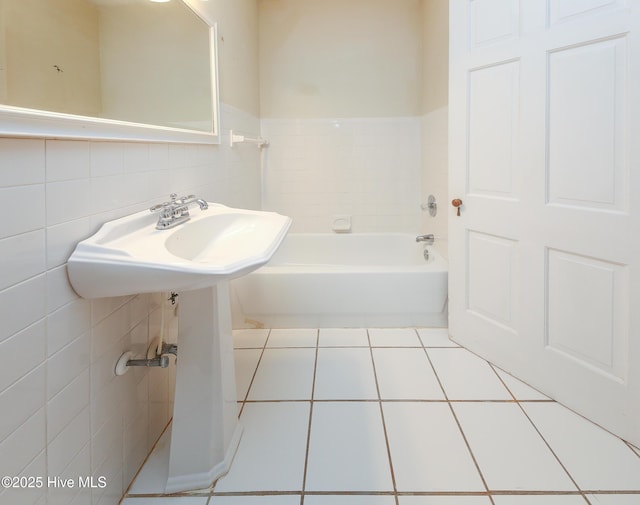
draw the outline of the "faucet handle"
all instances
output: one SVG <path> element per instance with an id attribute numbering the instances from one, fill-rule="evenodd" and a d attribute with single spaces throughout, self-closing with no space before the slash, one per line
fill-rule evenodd
<path id="1" fill-rule="evenodd" d="M 195 200 L 196 196 L 197 195 L 191 194 L 186 196 L 182 196 L 179 198 L 177 198 L 176 203 L 184 204 L 189 202 L 193 200 Z"/>
<path id="2" fill-rule="evenodd" d="M 149 210 L 152 212 L 158 212 L 176 203 L 177 194 L 175 193 L 171 193 L 170 196 L 171 201 L 158 204 L 152 206 Z"/>
<path id="3" fill-rule="evenodd" d="M 152 206 L 148 209 L 152 212 L 159 212 L 164 210 L 170 208 L 173 202 L 164 202 Z"/>

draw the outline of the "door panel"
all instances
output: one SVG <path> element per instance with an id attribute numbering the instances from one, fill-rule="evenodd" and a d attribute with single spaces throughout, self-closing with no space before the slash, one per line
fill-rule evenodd
<path id="1" fill-rule="evenodd" d="M 625 188 L 625 118 L 627 106 L 625 96 L 625 37 L 617 37 L 609 40 L 589 43 L 575 47 L 558 49 L 550 53 L 548 71 L 549 79 L 547 115 L 549 127 L 548 142 L 549 161 L 548 165 L 549 203 L 585 206 L 595 209 L 606 209 L 624 211 L 626 207 Z"/>
<path id="2" fill-rule="evenodd" d="M 568 21 L 578 18 L 582 15 L 598 14 L 602 14 L 614 9 L 624 6 L 625 2 L 620 0 L 551 0 L 549 3 L 549 12 L 550 24 L 555 25 L 561 22 Z"/>
<path id="3" fill-rule="evenodd" d="M 502 196 L 507 197 L 514 197 L 514 160 L 516 147 L 514 127 L 518 121 L 518 63 L 513 61 L 472 70 L 469 75 L 469 86 L 468 181 L 468 193 Z"/>
<path id="4" fill-rule="evenodd" d="M 547 287 L 546 303 L 547 323 L 546 344 L 550 350 L 563 353 L 587 368 L 593 368 L 608 375 L 610 379 L 622 382 L 626 381 L 628 337 L 628 267 L 562 251 L 548 250 Z"/>
<path id="5" fill-rule="evenodd" d="M 640 220 L 640 78 L 640 0 L 463 0 L 450 3 L 450 96 L 449 165 L 451 197 L 463 200 L 460 217 L 450 208 L 449 253 L 450 331 L 452 338 L 554 398 L 635 444 L 640 445 Z"/>
<path id="6" fill-rule="evenodd" d="M 516 241 L 479 232 L 469 231 L 468 238 L 468 262 L 467 310 L 476 316 L 483 318 L 496 325 L 501 326 L 508 331 L 517 332 L 516 316 L 515 283 L 517 279 L 516 269 L 518 245 Z"/>
<path id="7" fill-rule="evenodd" d="M 499 0 L 477 0 L 469 5 L 470 33 L 469 42 L 471 47 L 477 47 L 513 38 L 517 34 L 518 16 L 518 2 L 506 2 Z"/>

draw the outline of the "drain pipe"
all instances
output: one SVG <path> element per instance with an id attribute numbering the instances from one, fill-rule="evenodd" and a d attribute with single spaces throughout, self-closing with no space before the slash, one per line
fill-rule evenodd
<path id="1" fill-rule="evenodd" d="M 133 351 L 128 351 L 123 353 L 117 362 L 115 368 L 115 375 L 118 376 L 124 375 L 129 369 L 129 367 L 137 366 L 165 368 L 169 366 L 169 356 L 164 355 L 149 359 L 133 359 Z"/>
<path id="2" fill-rule="evenodd" d="M 177 354 L 178 348 L 177 344 L 170 344 L 166 342 L 162 344 L 161 351 L 161 355 L 172 354 L 176 357 L 176 361 L 177 359 Z"/>
<path id="3" fill-rule="evenodd" d="M 159 337 L 155 339 L 148 350 L 146 359 L 133 359 L 133 351 L 127 351 L 121 355 L 116 364 L 114 372 L 117 377 L 123 375 L 128 371 L 129 367 L 138 366 L 167 368 L 169 365 L 169 358 L 166 354 L 173 354 L 177 358 L 177 344 L 171 344 L 164 342 L 165 334 L 165 303 L 164 298 L 169 292 L 163 292 L 163 303 L 161 307 L 161 320 Z M 170 302 L 175 306 L 178 294 L 170 291 L 170 296 L 165 300 Z"/>
<path id="4" fill-rule="evenodd" d="M 160 309 L 161 313 L 160 333 L 158 338 L 153 342 L 157 342 L 155 351 L 154 353 L 150 347 L 147 358 L 157 357 L 167 353 L 170 353 L 177 357 L 177 345 L 173 344 L 169 344 L 165 342 L 165 327 L 166 323 L 165 316 L 167 301 L 171 302 L 172 307 L 176 305 L 176 300 L 180 294 L 172 291 L 162 292 L 163 301 Z"/>

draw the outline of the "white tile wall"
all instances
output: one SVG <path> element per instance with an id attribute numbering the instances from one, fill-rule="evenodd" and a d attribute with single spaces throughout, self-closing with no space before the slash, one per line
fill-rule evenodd
<path id="1" fill-rule="evenodd" d="M 263 204 L 266 209 L 277 211 L 293 217 L 292 232 L 330 232 L 334 215 L 351 215 L 353 232 L 418 232 L 420 217 L 420 164 L 421 154 L 420 139 L 421 119 L 412 117 L 392 118 L 286 119 L 261 119 L 262 135 L 270 141 L 269 147 L 263 150 Z"/>
<path id="2" fill-rule="evenodd" d="M 166 198 L 170 192 L 192 193 L 229 205 L 260 209 L 260 151 L 251 145 L 228 147 L 228 128 L 258 136 L 261 127 L 257 118 L 229 106 L 222 105 L 223 144 L 218 146 L 0 138 L 0 196 L 4 217 L 0 222 L 0 421 L 0 474 L 51 477 L 107 477 L 107 488 L 90 490 L 64 490 L 44 487 L 27 491 L 0 488 L 0 503 L 99 504 L 117 504 L 168 421 L 172 408 L 172 370 L 133 370 L 123 377 L 115 377 L 111 371 L 120 353 L 129 348 L 142 354 L 159 329 L 160 296 L 144 295 L 88 301 L 78 298 L 67 281 L 65 262 L 78 241 L 94 233 L 103 222 L 137 211 Z M 170 322 L 170 333 L 175 333 L 175 320 Z"/>
<path id="3" fill-rule="evenodd" d="M 441 254 L 447 257 L 448 253 L 448 219 L 455 215 L 451 206 L 448 188 L 448 107 L 446 106 L 429 112 L 422 116 L 421 136 L 422 156 L 422 174 L 420 202 L 426 204 L 428 195 L 433 194 L 436 198 L 438 207 L 436 217 L 431 217 L 428 211 L 421 211 L 421 218 L 420 229 L 421 233 L 432 233 L 436 235 L 436 246 Z"/>

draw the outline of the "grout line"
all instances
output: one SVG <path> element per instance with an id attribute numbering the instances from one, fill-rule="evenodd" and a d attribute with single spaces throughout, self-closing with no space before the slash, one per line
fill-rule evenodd
<path id="1" fill-rule="evenodd" d="M 290 398 L 292 399 L 268 399 L 248 400 L 244 403 L 249 404 L 258 404 L 279 403 L 307 403 L 311 400 L 302 398 L 300 399 Z M 318 401 L 329 401 L 327 400 L 315 400 Z"/>
<path id="2" fill-rule="evenodd" d="M 513 404 L 522 403 L 555 403 L 551 400 L 532 400 L 522 401 L 493 399 L 487 400 L 472 399 L 460 400 L 426 399 L 422 398 L 387 398 L 380 400 L 386 403 L 404 403 L 408 402 L 415 403 L 445 403 L 454 404 L 477 403 Z M 338 399 L 314 399 L 314 403 L 376 403 L 379 399 L 343 398 Z M 267 399 L 247 400 L 243 402 L 238 401 L 238 403 L 250 404 L 259 403 L 274 403 L 309 402 L 309 399 L 301 398 L 292 398 L 288 399 Z"/>
<path id="3" fill-rule="evenodd" d="M 277 496 L 295 496 L 300 495 L 301 491 L 271 491 L 233 491 L 213 493 L 210 497 L 254 497 Z"/>
<path id="4" fill-rule="evenodd" d="M 514 394 L 500 375 L 494 365 L 488 361 L 485 360 L 493 371 L 495 375 L 512 397 L 522 412 L 526 417 L 560 465 L 576 488 L 576 489 L 580 490 L 580 488 L 574 479 L 555 452 L 526 412 L 520 400 Z M 580 494 L 586 502 L 587 504 L 591 505 L 585 494 L 581 492 Z M 555 403 L 552 399 L 550 403 Z"/>
<path id="5" fill-rule="evenodd" d="M 589 503 L 590 503 L 578 484 L 561 460 L 552 447 L 530 417 L 524 408 L 521 402 L 517 402 L 517 404 L 520 409 L 544 443 L 548 448 L 558 463 L 565 472 L 573 484 L 577 489 L 581 491 L 583 498 Z"/>
<path id="6" fill-rule="evenodd" d="M 495 496 L 577 496 L 582 497 L 586 500 L 583 491 L 552 491 L 530 490 L 495 490 L 490 493 Z M 588 499 L 586 503 L 589 503 Z"/>
<path id="7" fill-rule="evenodd" d="M 312 346 L 308 345 L 302 346 L 303 345 L 299 346 L 287 345 L 289 346 L 269 346 L 268 348 L 271 350 L 278 350 L 297 349 L 313 349 L 318 346 Z"/>
<path id="8" fill-rule="evenodd" d="M 303 493 L 308 496 L 324 496 L 328 495 L 347 496 L 392 496 L 396 495 L 401 496 L 486 496 L 490 495 L 497 496 L 579 496 L 583 494 L 603 495 L 619 495 L 640 496 L 640 491 L 636 490 L 596 490 L 572 491 L 544 490 L 501 489 L 490 491 L 372 491 L 323 490 L 309 491 Z M 223 497 L 228 496 L 232 497 L 251 496 L 283 496 L 300 495 L 302 491 L 280 490 L 262 491 L 235 491 L 213 492 L 211 496 Z M 158 497 L 186 497 L 190 496 L 201 497 L 210 496 L 199 493 L 184 492 L 169 495 L 145 493 L 130 496 L 135 498 Z"/>
<path id="9" fill-rule="evenodd" d="M 498 372 L 493 364 L 486 360 L 483 361 L 486 361 L 489 366 L 494 373 L 497 378 L 500 382 L 505 388 L 516 403 L 519 403 L 519 400 L 511 390 L 503 379 Z"/>
<path id="10" fill-rule="evenodd" d="M 580 491 L 580 487 L 568 470 L 564 465 L 547 440 L 529 416 L 523 406 L 521 401 L 517 399 L 513 393 L 509 388 L 500 375 L 493 364 L 486 360 L 489 366 L 498 379 L 506 389 L 514 400 L 521 412 L 522 412 L 538 435 L 542 440 L 558 463 L 567 475 L 575 487 Z M 582 492 L 581 495 L 587 503 L 590 503 L 586 496 Z M 552 399 L 551 403 L 555 403 Z"/>
<path id="11" fill-rule="evenodd" d="M 431 491 L 409 492 L 398 492 L 399 496 L 461 496 L 465 497 L 478 496 L 480 497 L 485 496 L 489 497 L 494 496 L 582 496 L 582 492 L 578 491 L 551 491 L 529 490 L 523 490 L 497 490 L 480 492 L 464 491 Z M 610 493 L 604 493 L 600 492 L 599 494 L 619 494 L 618 492 Z"/>
<path id="12" fill-rule="evenodd" d="M 392 497 L 396 494 L 391 491 L 341 491 L 310 491 L 305 494 L 312 496 L 387 496 Z"/>
<path id="13" fill-rule="evenodd" d="M 520 401 L 516 398 L 515 394 L 511 391 L 503 379 L 497 371 L 495 366 L 487 360 L 485 360 L 493 371 L 495 375 L 512 397 L 517 405 L 548 448 L 556 460 L 567 475 L 575 487 L 580 491 L 580 488 L 575 480 L 553 449 L 547 441 L 533 421 L 528 415 Z M 591 504 L 583 492 L 581 495 L 586 502 Z"/>
<path id="14" fill-rule="evenodd" d="M 572 482 L 581 493 L 586 502 L 590 504 L 590 502 L 586 495 L 589 494 L 594 494 L 582 490 L 569 471 L 562 462 L 561 460 L 552 447 L 527 413 L 522 404 L 535 403 L 535 401 L 523 400 L 518 400 L 513 393 L 508 387 L 498 372 L 495 365 L 494 365 L 486 360 L 489 365 L 510 394 L 514 398 L 515 402 L 553 455 Z M 550 399 L 546 400 L 537 401 L 537 403 L 551 403 L 558 404 L 555 400 Z M 579 415 L 590 422 L 593 422 L 580 414 Z M 597 425 L 597 426 L 605 431 L 609 431 Z M 625 441 L 621 439 L 625 444 L 630 445 Z M 532 387 L 525 383 L 528 387 Z"/>
<path id="15" fill-rule="evenodd" d="M 367 331 L 367 338 L 370 344 L 369 349 L 374 374 L 374 378 L 378 399 L 378 403 L 380 412 L 388 459 L 392 482 L 394 493 L 394 497 L 396 505 L 399 505 L 398 493 L 394 469 L 391 454 L 388 434 L 385 419 L 383 406 L 380 391 L 373 352 L 373 347 L 371 347 L 371 340 L 368 328 Z"/>
<path id="16" fill-rule="evenodd" d="M 204 498 L 212 496 L 212 491 L 206 489 L 198 491 L 190 491 L 178 492 L 166 494 L 158 492 L 159 493 L 143 493 L 131 494 L 123 496 L 123 500 L 126 498 L 133 498 L 137 499 L 150 498 L 178 498 L 191 497 Z"/>
<path id="17" fill-rule="evenodd" d="M 582 490 L 582 493 L 586 494 L 601 495 L 640 495 L 640 490 L 601 490 L 603 489 L 595 490 L 590 490 Z"/>
<path id="18" fill-rule="evenodd" d="M 447 401 L 449 408 L 466 446 L 482 482 L 488 494 L 489 499 L 492 505 L 496 505 L 491 494 L 485 478 L 481 470 L 478 462 L 472 450 L 468 440 L 453 408 L 452 403 L 449 399 L 447 394 L 435 367 L 432 362 L 426 347 L 425 346 L 424 352 L 433 371 L 444 396 Z"/>
<path id="19" fill-rule="evenodd" d="M 319 345 L 315 346 L 309 345 L 282 345 L 278 346 L 269 346 L 269 349 L 311 349 L 315 347 L 318 347 L 322 349 L 362 349 L 371 348 L 404 349 L 461 349 L 469 351 L 467 349 L 460 346 L 435 346 L 413 345 L 400 345 L 402 346 L 394 345 Z M 247 349 L 261 349 L 264 347 L 242 347 L 238 348 L 233 348 L 238 350 Z"/>
<path id="20" fill-rule="evenodd" d="M 154 451 L 160 440 L 167 430 L 172 422 L 172 415 L 171 417 L 165 426 L 157 439 L 153 445 L 149 450 L 144 460 L 140 465 L 131 481 L 122 496 L 121 501 L 123 501 L 126 497 L 131 496 L 136 496 L 128 494 L 131 488 L 132 488 L 139 475 L 151 456 Z"/>
<path id="21" fill-rule="evenodd" d="M 302 488 L 300 500 L 300 505 L 304 505 L 305 492 L 306 488 L 307 473 L 309 458 L 309 454 L 311 434 L 313 411 L 314 404 L 315 386 L 318 359 L 319 343 L 319 330 L 316 330 L 316 342 L 313 374 L 312 381 L 312 388 L 311 393 L 309 414 L 308 429 L 305 453 Z"/>
<path id="22" fill-rule="evenodd" d="M 260 364 L 267 346 L 269 338 L 271 334 L 271 329 L 269 329 L 268 333 L 261 351 L 258 361 L 256 365 L 250 382 L 246 392 L 244 398 L 241 403 L 242 404 L 238 413 L 238 418 L 240 418 L 244 410 L 246 403 L 248 403 L 248 397 L 254 382 Z M 259 349 L 258 347 L 253 349 Z"/>
<path id="23" fill-rule="evenodd" d="M 397 505 L 400 497 L 411 496 L 487 496 L 492 505 L 496 505 L 492 496 L 581 496 L 588 505 L 592 504 L 586 495 L 630 495 L 640 497 L 640 485 L 638 490 L 589 490 L 580 488 L 542 434 L 524 410 L 524 405 L 531 403 L 558 403 L 552 400 L 518 400 L 499 375 L 493 364 L 489 364 L 513 399 L 507 400 L 453 400 L 449 398 L 430 358 L 429 349 L 437 348 L 454 349 L 448 346 L 415 347 L 423 350 L 444 395 L 445 400 L 423 400 L 399 399 L 383 400 L 390 402 L 433 403 L 447 403 L 478 472 L 486 491 L 467 492 L 461 491 L 444 491 L 422 492 L 398 491 L 397 489 L 383 407 L 376 370 L 373 352 L 373 348 L 387 348 L 406 349 L 412 347 L 400 346 L 372 346 L 368 330 L 366 330 L 378 399 L 332 400 L 328 399 L 314 400 L 319 348 L 337 348 L 341 349 L 364 348 L 368 346 L 319 346 L 319 330 L 316 329 L 315 355 L 311 395 L 311 399 L 289 400 L 248 400 L 249 393 L 255 381 L 258 369 L 268 344 L 271 333 L 270 328 L 243 400 L 237 400 L 242 404 L 238 417 L 247 403 L 276 403 L 309 402 L 309 416 L 302 487 L 302 491 L 259 491 L 215 492 L 215 482 L 205 495 L 189 492 L 170 495 L 161 494 L 127 494 L 154 449 L 150 451 L 121 500 L 130 497 L 142 498 L 149 497 L 171 497 L 198 496 L 208 497 L 206 504 L 212 503 L 213 496 L 249 497 L 272 496 L 300 496 L 300 505 L 304 505 L 304 496 L 393 496 Z M 305 491 L 306 485 L 309 456 L 313 408 L 315 402 L 378 402 L 381 416 L 394 491 Z M 516 403 L 532 425 L 576 487 L 576 491 L 504 490 L 490 491 L 465 434 L 453 408 L 454 403 L 480 403 Z M 630 443 L 623 441 L 633 453 L 640 457 L 640 453 Z M 308 346 L 292 348 L 314 348 Z"/>
<path id="24" fill-rule="evenodd" d="M 520 379 L 514 376 L 510 373 L 504 370 L 490 362 L 481 356 L 477 355 L 480 358 L 489 364 L 492 369 L 499 380 L 507 390 L 516 402 L 542 402 L 557 403 L 556 401 L 550 398 L 546 395 L 537 389 Z M 548 399 L 537 399 L 527 400 L 525 399 L 521 400 L 517 398 L 507 385 L 498 371 L 498 370 L 527 386 L 529 388 L 535 391 L 541 395 L 546 397 Z"/>
<path id="25" fill-rule="evenodd" d="M 640 457 L 640 449 L 636 448 L 632 444 L 628 442 L 623 440 L 624 443 L 628 446 L 631 451 L 639 457 Z"/>

